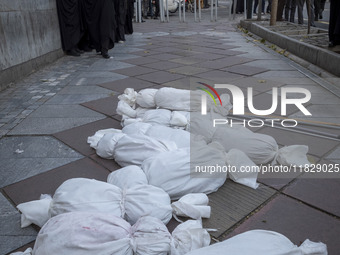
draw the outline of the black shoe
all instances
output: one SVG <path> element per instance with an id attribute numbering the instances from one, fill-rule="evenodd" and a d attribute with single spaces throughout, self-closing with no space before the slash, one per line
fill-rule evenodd
<path id="1" fill-rule="evenodd" d="M 108 59 L 110 58 L 110 54 L 109 56 L 108 52 L 102 52 L 101 54 L 103 58 Z"/>
<path id="2" fill-rule="evenodd" d="M 322 11 L 321 13 L 320 11 L 319 18 L 322 19 L 323 19 Z"/>
<path id="3" fill-rule="evenodd" d="M 158 17 L 156 16 L 152 19 L 158 20 Z"/>
<path id="4" fill-rule="evenodd" d="M 80 53 L 78 52 L 74 49 L 66 51 L 66 54 L 72 56 L 80 56 Z"/>

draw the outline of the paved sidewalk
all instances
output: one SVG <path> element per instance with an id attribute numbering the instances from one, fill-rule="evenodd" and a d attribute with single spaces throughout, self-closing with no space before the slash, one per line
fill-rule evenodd
<path id="1" fill-rule="evenodd" d="M 297 86 L 310 89 L 312 97 L 307 108 L 313 113 L 312 121 L 340 124 L 340 101 L 338 96 L 325 89 L 322 85 L 336 86 L 340 84 L 340 78 L 331 76 L 324 80 L 267 47 L 262 46 L 238 30 L 235 23 L 223 18 L 216 22 L 210 22 L 208 17 L 198 24 L 190 20 L 186 23 L 180 23 L 172 16 L 170 23 L 161 23 L 154 19 L 134 26 L 135 33 L 127 37 L 126 43 L 117 45 L 109 52 L 115 58 L 106 60 L 94 52 L 84 54 L 80 57 L 65 56 L 53 64 L 33 74 L 0 93 L 0 177 L 0 230 L 0 254 L 6 254 L 35 240 L 38 231 L 36 227 L 20 228 L 20 216 L 15 206 L 20 203 L 39 198 L 40 194 L 52 194 L 63 181 L 75 177 L 84 177 L 105 180 L 109 173 L 120 167 L 112 161 L 99 158 L 86 142 L 88 137 L 98 130 L 106 128 L 120 128 L 119 116 L 115 112 L 118 97 L 128 86 L 138 90 L 144 88 L 170 86 L 189 89 L 190 81 L 203 81 L 209 84 L 220 83 L 230 83 L 244 88 L 253 86 L 255 93 L 254 101 L 257 108 L 268 109 L 271 104 L 271 87 Z M 205 227 L 218 229 L 212 235 L 216 241 L 251 229 L 268 229 L 282 233 L 298 245 L 307 238 L 313 241 L 322 241 L 328 245 L 329 254 L 337 254 L 340 249 L 340 179 L 316 179 L 298 176 L 290 179 L 260 179 L 261 184 L 257 191 L 228 181 L 219 191 L 209 196 L 212 209 L 212 218 L 203 222 Z M 258 130 L 258 132 L 272 135 L 280 145 L 305 144 L 309 146 L 309 156 L 314 163 L 340 163 L 340 140 L 311 135 L 309 132 L 301 133 L 267 127 Z M 339 129 L 326 127 L 304 126 L 328 134 L 339 135 Z M 289 108 L 290 117 L 305 119 L 297 109 Z M 172 221 L 168 224 L 171 230 L 176 223 Z"/>

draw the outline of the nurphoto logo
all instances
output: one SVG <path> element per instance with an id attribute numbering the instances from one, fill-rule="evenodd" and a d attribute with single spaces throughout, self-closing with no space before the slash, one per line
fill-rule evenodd
<path id="1" fill-rule="evenodd" d="M 311 94 L 308 89 L 296 87 L 284 87 L 280 89 L 280 93 L 281 97 L 280 102 L 281 109 L 280 116 L 287 116 L 287 105 L 294 105 L 306 116 L 313 116 L 306 108 L 304 104 L 308 103 L 311 98 Z M 230 124 L 231 125 L 240 125 L 252 127 L 262 127 L 265 121 L 271 123 L 272 128 L 273 126 L 278 123 L 283 127 L 295 127 L 299 123 L 294 119 L 286 119 L 288 118 L 280 119 L 271 118 L 267 119 L 260 118 L 256 119 L 244 119 L 240 122 L 236 122 L 231 119 L 213 119 L 213 126 Z M 216 95 L 220 102 L 221 107 L 222 103 L 220 96 L 215 89 L 227 89 L 231 94 L 233 101 L 233 111 L 232 115 L 245 115 L 245 97 L 243 91 L 237 86 L 229 84 L 215 84 L 214 87 L 203 83 L 199 83 L 212 90 L 211 91 Z M 255 108 L 253 98 L 253 88 L 249 87 L 247 89 L 247 106 L 252 115 L 261 116 L 268 116 L 274 113 L 277 109 L 279 103 L 279 88 L 276 87 L 272 88 L 272 94 L 267 96 L 272 96 L 272 104 L 269 109 L 261 110 Z M 201 115 L 207 115 L 207 94 L 211 97 L 216 105 L 218 105 L 212 93 L 206 89 L 198 88 L 206 92 L 201 95 Z M 302 95 L 300 98 L 289 98 L 289 94 Z"/>

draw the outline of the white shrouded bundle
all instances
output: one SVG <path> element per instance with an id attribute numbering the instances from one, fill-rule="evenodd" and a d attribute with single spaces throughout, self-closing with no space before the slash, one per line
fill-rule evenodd
<path id="1" fill-rule="evenodd" d="M 23 253 L 16 253 L 20 254 L 45 255 L 49 254 L 72 255 L 92 255 L 96 254 L 101 255 L 107 254 L 122 255 L 183 255 L 191 250 L 209 245 L 210 241 L 210 237 L 206 230 L 202 229 L 201 221 L 186 222 L 178 226 L 174 231 L 173 237 L 169 232 L 166 227 L 159 219 L 148 216 L 141 218 L 132 226 L 124 220 L 111 214 L 107 213 L 72 212 L 59 215 L 49 220 L 40 231 L 38 235 L 32 253 L 30 249 Z"/>
<path id="2" fill-rule="evenodd" d="M 295 245 L 286 237 L 276 232 L 261 230 L 253 230 L 238 235 L 219 243 L 189 252 L 187 255 L 223 255 L 227 254 L 236 255 L 327 255 L 327 246 L 320 242 L 316 243 L 306 239 L 299 247 Z"/>
<path id="3" fill-rule="evenodd" d="M 274 138 L 268 135 L 253 132 L 245 127 L 232 127 L 227 126 L 223 127 L 218 127 L 215 132 L 212 138 L 213 141 L 218 141 L 224 148 L 226 152 L 232 149 L 238 149 L 242 151 L 256 164 L 264 164 L 273 161 L 283 165 L 306 165 L 310 164 L 307 158 L 308 146 L 302 145 L 292 145 L 279 149 L 279 148 Z"/>
<path id="4" fill-rule="evenodd" d="M 176 144 L 169 140 L 165 141 L 160 141 L 148 136 L 142 134 L 132 135 L 123 134 L 120 130 L 108 129 L 104 130 L 97 131 L 95 135 L 88 138 L 88 142 L 92 148 L 96 149 L 97 155 L 103 158 L 110 159 L 114 159 L 118 164 L 122 166 L 135 165 L 141 165 L 144 160 L 149 157 L 155 155 L 159 153 L 177 149 Z"/>
<path id="5" fill-rule="evenodd" d="M 78 211 L 97 212 L 110 213 L 116 216 L 124 218 L 133 225 L 141 216 L 152 216 L 159 219 L 167 225 L 173 214 L 198 219 L 202 217 L 210 218 L 210 208 L 208 205 L 208 197 L 204 194 L 190 194 L 191 200 L 185 199 L 176 207 L 177 211 L 172 208 L 171 201 L 168 194 L 164 190 L 148 184 L 144 173 L 138 166 L 129 166 L 116 171 L 112 173 L 108 176 L 108 183 L 91 179 L 79 178 L 70 179 L 61 184 L 54 194 L 53 199 L 49 196 L 45 196 L 40 200 L 19 204 L 18 209 L 22 212 L 21 221 L 22 228 L 33 223 L 41 227 L 46 223 L 48 219 L 57 215 L 64 213 Z"/>

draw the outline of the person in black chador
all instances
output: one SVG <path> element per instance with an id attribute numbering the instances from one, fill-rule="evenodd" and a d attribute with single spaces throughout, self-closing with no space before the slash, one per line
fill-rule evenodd
<path id="1" fill-rule="evenodd" d="M 82 15 L 88 31 L 89 39 L 91 46 L 96 49 L 97 52 L 101 52 L 101 55 L 105 58 L 110 58 L 110 55 L 108 54 L 108 50 L 114 47 L 115 37 L 116 24 L 115 17 L 115 10 L 113 0 L 80 0 L 82 7 Z"/>
<path id="2" fill-rule="evenodd" d="M 337 45 L 340 45 L 340 4 L 339 0 L 331 0 L 330 3 L 330 14 L 329 29 L 328 34 L 329 32 L 329 47 L 333 47 Z"/>
<path id="3" fill-rule="evenodd" d="M 117 26 L 116 31 L 116 42 L 124 42 L 125 40 L 125 27 L 126 19 L 127 5 L 127 1 L 125 0 L 114 0 L 114 5 L 116 13 L 116 22 Z"/>
<path id="4" fill-rule="evenodd" d="M 132 20 L 134 16 L 134 0 L 127 0 L 127 10 L 126 15 L 125 30 L 125 34 L 132 34 L 133 32 L 133 24 Z"/>
<path id="5" fill-rule="evenodd" d="M 81 31 L 80 18 L 80 11 L 78 3 L 78 0 L 56 0 L 59 23 L 61 38 L 62 47 L 66 54 L 74 56 L 80 56 L 81 51 L 77 47 L 78 42 L 79 42 L 82 35 Z"/>

